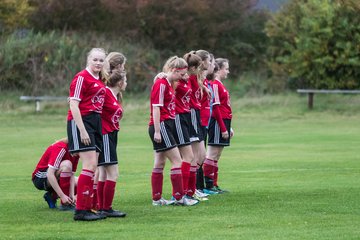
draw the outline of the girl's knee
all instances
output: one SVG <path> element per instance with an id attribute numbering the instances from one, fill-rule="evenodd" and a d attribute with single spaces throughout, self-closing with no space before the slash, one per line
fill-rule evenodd
<path id="1" fill-rule="evenodd" d="M 71 172 L 72 170 L 72 162 L 68 160 L 63 160 L 65 161 L 62 161 L 60 165 L 60 169 L 58 170 L 66 172 Z"/>

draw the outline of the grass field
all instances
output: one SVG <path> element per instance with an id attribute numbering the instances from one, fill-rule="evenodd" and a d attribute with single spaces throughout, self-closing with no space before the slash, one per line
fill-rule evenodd
<path id="1" fill-rule="evenodd" d="M 120 177 L 113 207 L 129 213 L 125 219 L 110 219 L 94 222 L 73 222 L 71 213 L 50 210 L 42 198 L 44 192 L 36 190 L 31 181 L 31 174 L 39 158 L 47 146 L 57 139 L 66 136 L 66 105 L 47 103 L 41 113 L 34 113 L 34 105 L 19 102 L 16 95 L 0 95 L 0 163 L 0 204 L 1 208 L 0 227 L 0 239 L 360 239 L 360 96 L 316 95 L 314 110 L 310 111 L 306 108 L 306 97 L 293 94 L 252 98 L 232 99 L 234 113 L 233 126 L 235 134 L 230 147 L 225 149 L 219 164 L 219 184 L 232 193 L 210 197 L 209 201 L 193 207 L 152 207 L 151 201 L 150 175 L 153 161 L 151 144 L 147 134 L 148 103 L 146 98 L 126 99 L 125 116 L 122 122 L 119 140 Z M 170 198 L 169 163 L 164 174 L 165 197 Z"/>

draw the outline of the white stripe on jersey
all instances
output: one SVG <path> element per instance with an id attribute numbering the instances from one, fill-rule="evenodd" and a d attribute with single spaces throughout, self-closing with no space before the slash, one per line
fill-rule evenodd
<path id="1" fill-rule="evenodd" d="M 78 76 L 76 84 L 76 86 L 74 94 L 74 96 L 72 97 L 80 99 L 80 94 L 82 87 L 82 85 L 84 77 L 82 76 Z"/>
<path id="2" fill-rule="evenodd" d="M 106 135 L 103 135 L 103 143 L 104 149 L 103 147 L 104 153 L 104 162 L 106 163 L 110 162 L 110 153 L 109 138 L 108 134 L 104 134 Z"/>
<path id="3" fill-rule="evenodd" d="M 54 164 L 54 167 L 59 168 L 60 166 L 60 164 L 66 152 L 65 149 L 61 149 L 61 150 L 57 156 Z"/>
<path id="4" fill-rule="evenodd" d="M 73 139 L 74 150 L 79 150 L 79 144 L 77 130 L 76 124 L 74 120 L 71 120 L 71 126 L 72 132 L 71 130 Z"/>
<path id="5" fill-rule="evenodd" d="M 219 94 L 218 90 L 218 86 L 219 85 L 215 84 L 213 86 L 214 100 L 213 105 L 217 105 L 220 104 Z"/>
<path id="6" fill-rule="evenodd" d="M 163 84 L 160 84 L 160 88 L 159 101 L 159 105 L 160 103 L 162 107 L 164 104 L 164 95 L 165 87 L 167 87 Z"/>
<path id="7" fill-rule="evenodd" d="M 170 147 L 171 145 L 171 143 L 168 136 L 165 125 L 164 126 L 164 122 L 161 122 L 160 125 L 160 131 L 162 134 L 163 139 L 165 143 L 166 147 Z"/>
<path id="8" fill-rule="evenodd" d="M 181 127 L 180 116 L 177 114 L 175 117 L 175 124 L 177 133 L 179 140 L 179 144 L 183 144 L 185 143 L 183 135 L 183 132 Z"/>

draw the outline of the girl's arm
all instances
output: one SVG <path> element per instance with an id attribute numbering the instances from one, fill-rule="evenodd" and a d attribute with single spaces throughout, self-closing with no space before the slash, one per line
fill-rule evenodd
<path id="1" fill-rule="evenodd" d="M 69 196 L 65 195 L 63 191 L 61 189 L 58 183 L 57 179 L 55 175 L 56 170 L 53 168 L 49 167 L 47 173 L 47 177 L 48 181 L 54 190 L 61 199 L 61 201 L 65 204 L 70 204 L 72 203 L 72 199 L 69 198 Z"/>
<path id="2" fill-rule="evenodd" d="M 155 133 L 154 136 L 154 141 L 158 143 L 160 143 L 162 140 L 160 132 L 160 107 L 158 106 L 153 106 L 153 117 Z"/>
<path id="3" fill-rule="evenodd" d="M 213 110 L 214 116 L 220 128 L 222 136 L 222 138 L 227 139 L 229 138 L 229 134 L 227 130 L 220 111 L 219 105 L 213 105 Z"/>
<path id="4" fill-rule="evenodd" d="M 80 132 L 81 142 L 85 144 L 86 145 L 90 145 L 91 141 L 87 132 L 84 125 L 80 111 L 79 106 L 79 104 L 80 102 L 76 100 L 70 99 L 69 106 L 70 104 L 70 109 L 74 120 Z"/>

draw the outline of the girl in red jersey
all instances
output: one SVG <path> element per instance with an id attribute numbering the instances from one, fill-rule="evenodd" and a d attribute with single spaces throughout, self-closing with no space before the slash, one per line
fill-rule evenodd
<path id="1" fill-rule="evenodd" d="M 187 64 L 185 60 L 176 56 L 175 56 L 168 59 L 163 70 L 167 77 L 155 79 L 154 83 L 151 90 L 150 101 L 150 110 L 149 135 L 153 144 L 154 154 L 154 166 L 151 177 L 153 206 L 158 206 L 175 204 L 180 205 L 194 205 L 198 202 L 184 197 L 182 181 L 181 166 L 182 159 L 175 140 L 176 131 L 175 126 L 175 93 L 173 87 L 177 81 L 183 78 L 187 73 Z M 165 166 L 166 159 L 169 159 L 172 165 L 170 174 L 173 189 L 172 194 L 173 200 L 165 200 L 162 196 L 163 174 L 163 170 Z"/>
<path id="2" fill-rule="evenodd" d="M 101 72 L 102 80 L 105 84 L 109 79 L 109 75 L 111 71 L 116 69 L 122 71 L 124 70 L 124 65 L 125 67 L 126 60 L 125 56 L 121 53 L 117 52 L 110 52 L 107 56 L 104 63 L 104 66 Z M 92 198 L 92 207 L 91 207 L 93 211 L 96 211 L 100 209 L 99 207 L 97 194 L 98 192 L 99 168 L 98 167 L 95 172 L 93 189 L 94 193 Z M 100 185 L 100 192 L 104 191 L 103 190 L 104 184 L 107 177 L 106 176 L 105 170 L 103 170 Z M 111 179 L 117 179 L 117 177 L 112 176 Z M 121 95 L 121 93 L 118 94 Z"/>
<path id="3" fill-rule="evenodd" d="M 206 185 L 206 189 L 219 192 L 220 193 L 224 191 L 219 188 L 217 183 L 218 175 L 218 161 L 220 158 L 224 147 L 230 145 L 230 139 L 234 134 L 234 133 L 231 127 L 232 112 L 229 93 L 225 86 L 223 85 L 222 81 L 227 78 L 229 71 L 229 60 L 222 58 L 217 58 L 216 62 L 219 68 L 218 72 L 215 75 L 215 79 L 212 84 L 212 88 L 214 95 L 212 114 L 209 126 L 209 139 L 206 158 L 204 165 L 204 172 Z"/>
<path id="4" fill-rule="evenodd" d="M 74 220 L 78 220 L 89 221 L 103 219 L 104 217 L 91 211 L 93 188 L 93 179 L 98 160 L 98 156 L 103 144 L 102 141 L 101 114 L 106 91 L 104 83 L 101 80 L 101 72 L 103 68 L 106 55 L 104 50 L 99 48 L 94 48 L 88 53 L 87 62 L 87 68 L 76 74 L 70 85 L 69 104 L 70 108 L 68 114 L 67 130 L 69 142 L 69 149 L 70 153 L 79 153 L 80 158 L 83 162 L 82 166 L 82 170 L 78 179 L 76 207 L 74 216 Z"/>
<path id="5" fill-rule="evenodd" d="M 210 64 L 207 70 L 206 74 L 206 78 L 204 78 L 203 84 L 210 92 L 210 94 L 204 95 L 202 96 L 201 101 L 200 115 L 201 127 L 204 137 L 204 144 L 206 148 L 207 140 L 208 126 L 210 121 L 211 109 L 210 105 L 213 95 L 212 90 L 210 85 L 210 81 L 212 81 L 214 77 L 215 60 L 213 54 L 210 54 Z M 203 190 L 205 187 L 204 182 L 203 165 L 205 158 L 200 160 L 197 164 L 198 166 L 196 174 L 196 189 L 195 194 L 196 198 L 200 199 L 208 196 L 208 194 L 204 193 Z M 197 51 L 197 55 L 204 57 L 207 55 L 201 50 Z M 207 193 L 216 194 L 216 192 L 212 192 L 208 191 Z"/>
<path id="6" fill-rule="evenodd" d="M 198 167 L 198 163 L 202 163 L 206 155 L 206 151 L 204 143 L 204 134 L 202 130 L 200 122 L 200 118 L 201 100 L 204 95 L 209 95 L 209 90 L 203 84 L 203 80 L 205 77 L 207 68 L 209 67 L 210 61 L 210 56 L 208 52 L 204 50 L 198 50 L 202 53 L 201 57 L 196 51 L 192 51 L 184 55 L 184 57 L 187 62 L 189 66 L 189 82 L 191 86 L 192 92 L 190 99 L 191 117 L 192 126 L 191 129 L 191 138 L 190 136 L 192 150 L 194 155 L 194 161 L 192 161 L 190 168 L 188 189 L 187 190 L 187 196 L 193 197 L 195 193 L 196 187 L 196 172 Z"/>
<path id="7" fill-rule="evenodd" d="M 181 169 L 183 184 L 184 193 L 186 198 L 191 198 L 193 194 L 188 194 L 190 176 L 190 172 L 191 164 L 194 163 L 194 155 L 192 151 L 191 143 L 190 138 L 191 120 L 190 107 L 190 101 L 192 89 L 188 81 L 188 75 L 186 74 L 183 78 L 179 80 L 176 86 L 175 91 L 175 124 L 176 130 L 175 139 L 181 155 L 182 159 Z"/>
<path id="8" fill-rule="evenodd" d="M 47 202 L 50 208 L 56 208 L 56 199 L 58 195 L 61 200 L 60 210 L 73 210 L 75 202 L 75 179 L 74 174 L 77 168 L 79 157 L 69 153 L 68 148 L 68 142 L 67 138 L 63 138 L 50 145 L 45 151 L 32 174 L 32 179 L 34 186 L 38 189 L 48 191 L 44 194 L 44 198 Z"/>
<path id="9" fill-rule="evenodd" d="M 124 70 L 123 72 L 126 59 L 121 53 L 112 52 L 108 54 L 106 59 L 110 66 L 109 78 L 107 83 L 105 100 L 101 116 L 102 120 L 102 124 L 103 142 L 104 148 L 99 157 L 98 169 L 99 173 L 99 178 L 97 188 L 98 207 L 102 214 L 106 215 L 108 217 L 125 217 L 126 213 L 112 209 L 112 204 L 115 192 L 116 182 L 119 176 L 117 155 L 116 146 L 117 148 L 118 132 L 120 128 L 119 123 L 123 114 L 123 109 L 121 104 L 122 100 L 122 92 L 125 91 L 127 84 L 126 74 Z"/>

